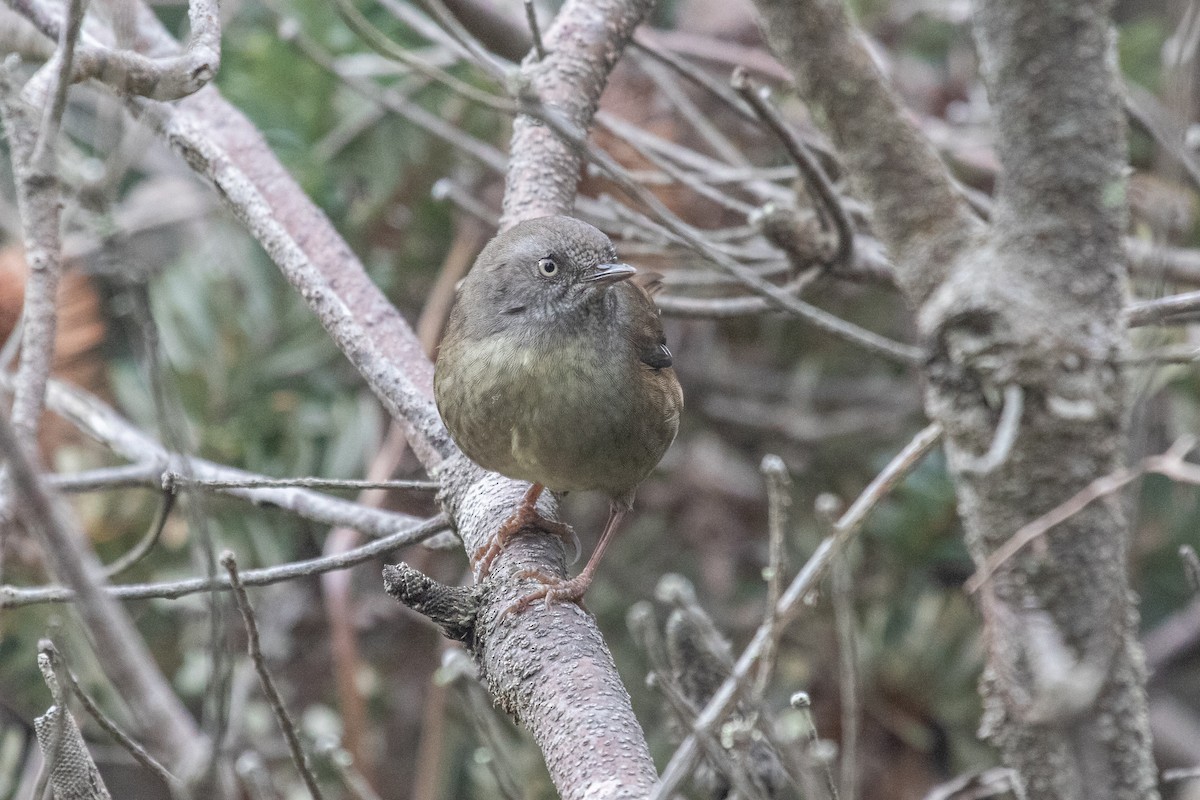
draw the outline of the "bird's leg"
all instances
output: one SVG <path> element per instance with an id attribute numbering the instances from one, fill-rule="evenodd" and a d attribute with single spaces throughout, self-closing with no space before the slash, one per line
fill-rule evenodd
<path id="1" fill-rule="evenodd" d="M 607 547 L 628 510 L 628 505 L 614 503 L 611 507 L 608 521 L 592 555 L 580 573 L 572 579 L 565 580 L 534 570 L 526 570 L 518 573 L 518 577 L 535 578 L 546 585 L 521 598 L 506 608 L 502 615 L 521 613 L 534 602 L 543 598 L 547 606 L 553 603 L 566 602 L 580 603 L 590 584 Z"/>
<path id="2" fill-rule="evenodd" d="M 474 551 L 471 558 L 474 568 L 476 582 L 482 581 L 489 575 L 492 564 L 508 544 L 510 540 L 526 528 L 540 530 L 560 537 L 568 544 L 578 545 L 573 532 L 564 524 L 547 520 L 540 515 L 536 508 L 537 501 L 544 489 L 544 485 L 535 483 L 527 490 L 517 511 L 505 521 L 493 536 L 485 544 Z"/>

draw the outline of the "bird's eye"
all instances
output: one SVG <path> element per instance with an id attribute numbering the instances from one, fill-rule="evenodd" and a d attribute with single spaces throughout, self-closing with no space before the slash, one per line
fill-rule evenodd
<path id="1" fill-rule="evenodd" d="M 537 265 L 540 274 L 547 277 L 551 277 L 557 274 L 559 268 L 554 259 L 546 257 L 539 260 Z"/>

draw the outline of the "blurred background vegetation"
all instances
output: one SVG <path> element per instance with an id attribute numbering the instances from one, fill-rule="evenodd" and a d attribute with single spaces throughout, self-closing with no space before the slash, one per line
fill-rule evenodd
<path id="1" fill-rule="evenodd" d="M 385 413 L 278 271 L 206 187 L 147 133 L 84 90 L 71 102 L 64 155 L 74 188 L 66 222 L 77 247 L 64 318 L 59 374 L 110 400 L 124 415 L 178 449 L 269 476 L 363 477 L 389 430 Z M 680 436 L 657 473 L 641 488 L 637 509 L 588 594 L 661 766 L 676 737 L 658 695 L 644 684 L 648 663 L 624 624 L 631 603 L 654 599 L 662 575 L 683 574 L 737 653 L 763 617 L 767 556 L 766 490 L 758 466 L 766 453 L 782 456 L 792 476 L 792 514 L 785 538 L 789 576 L 826 533 L 813 504 L 825 492 L 849 502 L 924 422 L 915 376 L 823 336 L 800 322 L 773 315 L 722 321 L 669 319 L 666 330 L 688 401 Z M 491 234 L 488 225 L 452 201 L 455 192 L 498 210 L 502 176 L 379 104 L 384 89 L 503 152 L 511 123 L 377 56 L 325 0 L 228 0 L 218 87 L 257 126 L 281 161 L 330 218 L 406 318 L 438 330 L 427 300 Z M 864 798 L 918 798 L 952 776 L 994 765 L 996 756 L 978 738 L 979 614 L 961 586 L 971 572 L 941 456 L 929 457 L 880 508 L 850 550 L 851 616 L 857 665 L 859 794 Z M 356 764 L 382 797 L 420 799 L 555 795 L 532 742 L 483 700 L 432 627 L 382 594 L 379 562 L 354 568 L 350 593 L 360 661 L 353 680 L 368 712 Z M 976 75 L 967 3 L 863 0 L 854 9 L 906 102 L 964 184 L 986 194 L 995 180 L 984 93 Z M 183 699 L 211 723 L 214 698 L 227 691 L 235 699 L 227 745 L 232 758 L 255 750 L 282 797 L 304 796 L 252 674 L 246 672 L 237 620 L 225 613 L 219 644 L 232 655 L 214 660 L 206 599 L 130 602 L 137 624 Z M 313 578 L 254 591 L 269 660 L 309 743 L 326 745 L 345 736 L 321 583 Z M 121 581 L 155 581 L 203 573 L 194 539 L 202 534 L 237 552 L 244 568 L 313 557 L 327 547 L 328 529 L 285 514 L 210 495 L 187 495 L 158 547 Z M 35 665 L 36 640 L 51 630 L 88 686 L 120 717 L 121 705 L 90 665 L 87 643 L 62 608 L 35 605 L 0 615 L 0 799 L 14 796 L 31 722 L 50 702 Z M 1147 638 L 1200 613 L 1177 552 L 1197 540 L 1200 510 L 1196 488 L 1149 476 L 1126 498 L 1135 523 L 1131 569 Z M 1121 69 L 1197 145 L 1197 3 L 1170 0 L 1117 3 Z M 824 593 L 785 635 L 769 699 L 784 725 L 808 727 L 809 716 L 787 705 L 794 691 L 808 691 L 819 737 L 842 740 L 842 670 L 831 602 Z M 1136 119 L 1130 129 L 1132 234 L 1156 244 L 1197 247 L 1196 188 Z M 1200 374 L 1193 364 L 1131 363 L 1133 458 L 1162 451 L 1181 433 L 1197 429 Z M 1171 717 L 1155 729 L 1163 767 L 1200 764 L 1200 681 L 1200 632 L 1152 662 L 1152 713 Z M 73 498 L 82 524 L 106 563 L 128 550 L 147 529 L 159 503 L 156 492 L 128 489 Z M 748 1 L 676 0 L 660 5 L 653 25 L 702 43 L 718 39 L 743 53 L 762 48 Z M 810 289 L 811 302 L 880 332 L 911 341 L 913 320 L 895 292 L 884 286 L 821 279 Z M 620 66 L 602 106 L 663 137 L 698 144 L 672 103 L 644 73 L 642 56 Z M 0 334 L 7 336 L 19 308 L 22 270 L 10 175 L 3 178 Z M 42 439 L 46 466 L 65 472 L 112 463 L 112 455 L 51 420 Z M 115 797 L 161 796 L 101 734 L 85 724 Z M 706 106 L 706 94 L 691 97 L 760 167 L 787 163 L 778 146 Z M 27 585 L 47 580 L 34 544 L 16 534 L 5 539 L 3 583 Z M 436 61 L 440 52 L 384 3 L 358 8 L 391 39 Z M 470 580 L 462 551 L 416 549 L 398 555 L 446 583 Z M 602 497 L 567 497 L 564 512 L 590 550 L 607 511 Z M 729 223 L 730 212 L 681 190 L 671 195 L 673 209 L 701 228 Z M 1200 347 L 1192 327 L 1138 331 L 1138 348 Z M 422 515 L 435 508 L 426 494 L 391 493 L 388 506 Z M 1181 288 L 1166 278 L 1141 277 L 1135 291 L 1149 297 Z M 163 1 L 155 11 L 176 32 L 185 26 L 186 8 Z M 802 107 L 781 85 L 777 98 L 797 125 L 812 130 Z M 335 758 L 324 749 L 313 760 L 338 797 Z M 694 64 L 724 82 L 734 63 L 693 59 Z M 401 457 L 395 477 L 422 477 L 418 463 Z M 488 85 L 466 65 L 447 65 L 462 79 Z M 150 355 L 162 360 L 158 409 Z M 495 10 L 521 23 L 521 8 L 496 4 Z M 656 270 L 697 265 L 657 258 Z M 606 187 L 589 179 L 583 191 L 597 197 Z M 542 20 L 552 20 L 553 2 L 538 6 Z"/>

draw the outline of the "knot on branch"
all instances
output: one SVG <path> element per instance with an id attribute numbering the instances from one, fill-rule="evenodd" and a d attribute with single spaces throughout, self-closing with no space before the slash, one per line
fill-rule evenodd
<path id="1" fill-rule="evenodd" d="M 751 215 L 749 221 L 769 242 L 784 253 L 792 269 L 796 273 L 827 260 L 836 243 L 822 228 L 816 213 L 811 209 L 801 209 L 775 203 L 767 203 Z"/>
<path id="2" fill-rule="evenodd" d="M 476 625 L 480 604 L 478 590 L 474 588 L 451 586 L 437 582 L 404 562 L 394 565 L 385 566 L 383 572 L 386 592 L 403 604 L 426 617 L 438 625 L 447 637 L 464 643 L 469 649 L 473 649 Z"/>

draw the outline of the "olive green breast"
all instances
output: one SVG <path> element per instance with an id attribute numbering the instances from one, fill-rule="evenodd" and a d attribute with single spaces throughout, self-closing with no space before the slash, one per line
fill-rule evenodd
<path id="1" fill-rule="evenodd" d="M 449 337 L 439 358 L 435 378 L 436 403 L 454 439 L 468 456 L 484 467 L 516 479 L 540 483 L 555 491 L 599 489 L 614 497 L 627 496 L 656 465 L 676 435 L 683 399 L 672 369 L 653 369 L 642 363 L 624 336 L 572 336 L 543 342 L 514 331 L 499 331 L 478 340 Z"/>

